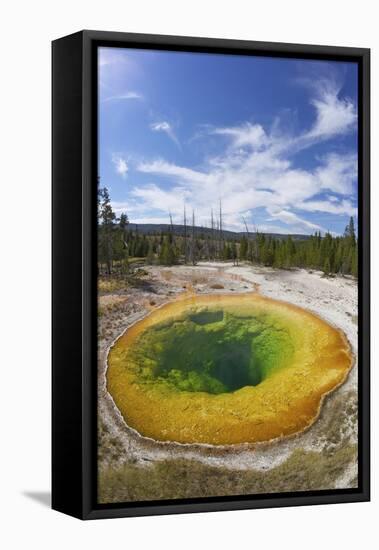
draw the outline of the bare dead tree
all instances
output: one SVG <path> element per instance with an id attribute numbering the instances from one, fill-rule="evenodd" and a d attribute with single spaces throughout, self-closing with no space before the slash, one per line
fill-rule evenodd
<path id="1" fill-rule="evenodd" d="M 192 264 L 195 265 L 196 265 L 195 251 L 195 216 L 194 209 L 192 209 L 192 226 L 191 245 L 191 256 Z"/>
<path id="2" fill-rule="evenodd" d="M 245 226 L 247 237 L 248 242 L 249 240 L 249 231 L 247 223 L 245 218 L 243 217 L 242 218 Z"/>
<path id="3" fill-rule="evenodd" d="M 129 274 L 129 246 L 127 240 L 127 235 L 129 223 L 129 219 L 125 213 L 122 213 L 119 219 L 119 226 L 121 230 L 121 237 L 124 254 L 124 257 L 122 261 L 121 268 L 122 273 L 126 272 L 126 274 Z"/>
<path id="4" fill-rule="evenodd" d="M 254 258 L 257 259 L 258 257 L 258 235 L 259 233 L 257 225 L 254 225 L 254 229 L 255 235 L 253 246 L 254 250 Z"/>
<path id="5" fill-rule="evenodd" d="M 223 249 L 223 235 L 222 216 L 222 202 L 220 197 L 219 204 L 219 236 L 220 246 L 219 244 L 220 252 L 220 256 L 222 259 Z"/>
<path id="6" fill-rule="evenodd" d="M 209 262 L 210 261 L 212 260 L 212 236 L 211 232 L 207 231 L 206 231 L 204 235 L 204 249 Z M 205 224 L 205 228 L 208 229 L 208 224 Z"/>
<path id="7" fill-rule="evenodd" d="M 169 211 L 170 226 L 170 230 L 172 237 L 173 235 L 173 224 L 172 215 L 170 211 Z"/>
<path id="8" fill-rule="evenodd" d="M 253 241 L 250 242 L 250 234 L 248 226 L 246 221 L 244 217 L 242 217 L 246 230 L 248 245 L 248 254 L 250 250 L 255 259 L 256 258 L 258 254 L 258 233 L 257 226 L 254 226 L 255 237 Z M 253 257 L 251 257 L 251 260 L 253 260 Z M 250 245 L 251 243 L 251 249 L 250 249 Z"/>
<path id="9" fill-rule="evenodd" d="M 172 216 L 172 214 L 170 210 L 169 212 L 170 226 L 169 237 L 169 241 L 171 245 L 173 250 L 175 250 L 175 246 L 174 231 Z"/>
<path id="10" fill-rule="evenodd" d="M 186 209 L 185 202 L 184 204 L 183 216 L 184 234 L 184 263 L 187 264 L 187 226 Z"/>
<path id="11" fill-rule="evenodd" d="M 221 259 L 220 243 L 219 236 L 219 221 L 217 218 L 216 222 L 215 231 L 217 237 L 215 245 L 216 250 L 218 257 L 218 259 Z"/>
<path id="12" fill-rule="evenodd" d="M 214 228 L 215 230 L 214 219 L 213 208 L 211 208 L 211 253 L 213 261 L 215 258 L 215 239 Z"/>

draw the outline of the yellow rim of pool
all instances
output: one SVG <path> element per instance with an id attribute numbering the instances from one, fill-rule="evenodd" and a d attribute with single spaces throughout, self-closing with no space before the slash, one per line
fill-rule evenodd
<path id="1" fill-rule="evenodd" d="M 226 445 L 263 442 L 297 433 L 311 425 L 317 419 L 324 396 L 343 383 L 355 360 L 349 343 L 342 331 L 332 326 L 314 314 L 297 306 L 252 293 L 250 294 L 185 296 L 154 310 L 143 319 L 130 327 L 115 342 L 109 351 L 107 359 L 107 388 L 127 424 L 141 435 L 155 440 L 192 444 Z"/>

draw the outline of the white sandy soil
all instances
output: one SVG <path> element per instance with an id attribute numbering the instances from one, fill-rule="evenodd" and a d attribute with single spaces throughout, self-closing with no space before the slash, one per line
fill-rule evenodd
<path id="1" fill-rule="evenodd" d="M 99 333 L 103 324 L 108 323 L 108 330 L 99 341 L 99 418 L 123 452 L 119 453 L 118 464 L 132 460 L 141 464 L 168 458 L 182 458 L 198 460 L 207 464 L 236 469 L 266 470 L 278 465 L 289 457 L 296 448 L 321 452 L 325 448 L 333 448 L 333 442 L 328 441 L 325 435 L 332 421 L 340 422 L 344 437 L 351 445 L 357 442 L 357 418 L 339 413 L 342 418 L 331 418 L 342 399 L 356 407 L 357 383 L 357 364 L 354 365 L 344 384 L 325 399 L 319 418 L 307 431 L 288 439 L 265 444 L 218 447 L 155 442 L 138 434 L 126 425 L 107 390 L 105 380 L 107 350 L 114 340 L 132 324 L 147 314 L 149 310 L 168 301 L 180 293 L 188 290 L 196 293 L 241 292 L 257 291 L 266 296 L 290 302 L 313 312 L 344 331 L 350 342 L 355 356 L 357 352 L 357 282 L 351 278 L 343 277 L 326 278 L 319 272 L 311 272 L 304 270 L 279 270 L 241 265 L 202 262 L 195 266 L 176 266 L 168 268 L 149 267 L 147 279 L 150 285 L 144 290 L 128 291 L 128 307 L 113 324 L 106 316 L 100 320 Z M 357 473 L 356 464 L 352 465 L 337 482 L 336 487 L 350 487 Z M 222 289 L 211 287 L 222 284 Z M 110 297 L 101 297 L 106 301 L 110 301 Z"/>

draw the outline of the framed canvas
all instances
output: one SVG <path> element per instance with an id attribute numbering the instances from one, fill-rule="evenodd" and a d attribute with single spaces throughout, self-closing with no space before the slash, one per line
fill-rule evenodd
<path id="1" fill-rule="evenodd" d="M 84 31 L 53 41 L 53 389 L 52 508 L 82 519 L 364 501 L 369 500 L 369 402 L 369 182 L 370 160 L 369 49 Z"/>

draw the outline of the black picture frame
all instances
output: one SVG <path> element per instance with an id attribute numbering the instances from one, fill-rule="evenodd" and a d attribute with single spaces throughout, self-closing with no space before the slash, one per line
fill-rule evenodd
<path id="1" fill-rule="evenodd" d="M 52 508 L 81 519 L 89 519 L 290 506 L 366 501 L 370 499 L 370 49 L 307 45 L 93 31 L 85 30 L 52 42 L 52 76 L 53 114 L 52 132 L 53 228 L 52 395 Z M 359 317 L 358 321 L 359 401 L 359 485 L 358 489 L 270 494 L 265 495 L 211 498 L 102 505 L 96 504 L 96 420 L 97 416 L 96 381 L 96 245 L 97 133 L 97 62 L 96 51 L 99 46 L 106 46 L 311 59 L 353 61 L 358 62 L 359 86 L 358 114 L 359 158 L 358 163 L 359 185 L 358 200 L 359 236 Z"/>

